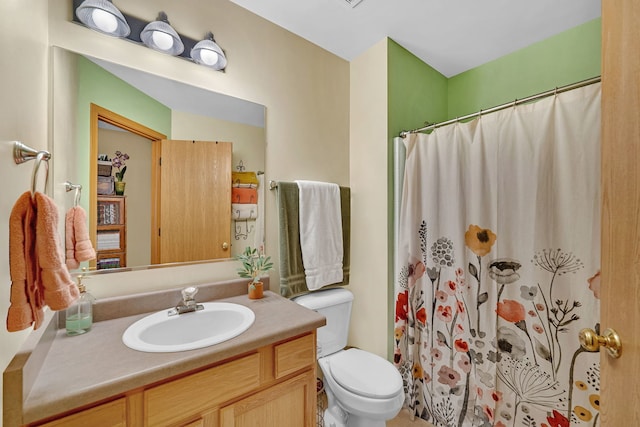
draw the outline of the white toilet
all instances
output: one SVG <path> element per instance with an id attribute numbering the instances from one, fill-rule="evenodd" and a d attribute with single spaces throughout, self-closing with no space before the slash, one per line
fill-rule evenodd
<path id="1" fill-rule="evenodd" d="M 386 421 L 396 416 L 402 407 L 404 400 L 403 385 L 401 375 L 391 363 L 379 356 L 357 349 L 344 350 L 347 343 L 349 323 L 353 298 L 353 294 L 348 290 L 340 288 L 313 292 L 293 299 L 297 303 L 305 307 L 318 312 L 326 317 L 326 325 L 317 330 L 317 355 L 319 364 L 324 376 L 324 382 L 328 400 L 328 407 L 324 414 L 324 427 L 384 427 Z"/>

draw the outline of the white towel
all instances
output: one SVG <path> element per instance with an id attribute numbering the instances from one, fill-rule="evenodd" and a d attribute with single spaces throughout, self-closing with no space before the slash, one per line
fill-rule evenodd
<path id="1" fill-rule="evenodd" d="M 256 220 L 258 213 L 258 204 L 242 204 L 232 203 L 232 220 Z"/>
<path id="2" fill-rule="evenodd" d="M 340 191 L 339 186 L 335 184 L 310 181 L 296 181 L 299 188 L 300 243 L 308 290 L 315 290 L 327 285 L 342 282 L 343 278 L 342 264 L 343 260 L 343 248 Z"/>
<path id="3" fill-rule="evenodd" d="M 250 188 L 254 189 L 258 188 L 258 186 L 257 184 L 249 183 L 233 183 L 232 186 L 234 188 Z"/>

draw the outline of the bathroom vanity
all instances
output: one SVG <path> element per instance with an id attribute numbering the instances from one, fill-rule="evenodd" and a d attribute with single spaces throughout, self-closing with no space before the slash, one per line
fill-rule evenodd
<path id="1" fill-rule="evenodd" d="M 4 373 L 4 427 L 27 426 L 287 426 L 295 427 L 314 426 L 316 421 L 316 329 L 325 324 L 325 318 L 269 291 L 262 300 L 249 300 L 246 295 L 246 282 L 241 280 L 241 286 L 233 284 L 199 292 L 203 299 L 217 293 L 216 300 L 245 305 L 255 313 L 255 322 L 246 332 L 230 340 L 202 349 L 171 353 L 149 353 L 132 350 L 123 344 L 121 337 L 128 326 L 152 311 L 163 308 L 166 300 L 176 301 L 179 291 L 156 293 L 146 297 L 118 298 L 96 307 L 96 316 L 105 318 L 96 322 L 89 333 L 76 337 L 69 337 L 55 325 L 57 314 L 49 314 L 49 324 L 34 332 L 25 345 L 26 349 L 17 355 Z M 228 296 L 232 289 L 243 289 L 240 295 Z M 145 309 L 143 313 L 131 314 L 132 308 Z M 118 313 L 115 318 L 104 313 Z"/>

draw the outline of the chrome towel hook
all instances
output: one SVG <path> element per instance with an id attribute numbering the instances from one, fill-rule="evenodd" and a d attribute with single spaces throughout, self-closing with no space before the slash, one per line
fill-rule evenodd
<path id="1" fill-rule="evenodd" d="M 21 164 L 27 161 L 35 159 L 37 155 L 40 151 L 33 149 L 18 141 L 14 141 L 14 148 L 13 152 L 14 162 L 17 164 Z"/>
<path id="2" fill-rule="evenodd" d="M 65 188 L 66 192 L 71 192 L 69 191 L 75 190 L 74 201 L 74 207 L 78 207 L 81 197 L 82 184 L 74 184 L 69 181 L 65 181 Z"/>

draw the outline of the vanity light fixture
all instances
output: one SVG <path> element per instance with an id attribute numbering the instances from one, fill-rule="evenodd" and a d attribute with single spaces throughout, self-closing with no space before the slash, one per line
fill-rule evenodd
<path id="1" fill-rule="evenodd" d="M 224 72 L 228 62 L 224 51 L 215 41 L 211 32 L 207 33 L 204 39 L 199 41 L 180 34 L 169 24 L 166 12 L 160 12 L 156 20 L 151 22 L 128 14 L 119 10 L 113 5 L 112 0 L 71 0 L 73 13 L 73 21 L 104 34 L 119 37 L 140 45 L 144 45 L 155 50 L 205 66 L 214 70 Z"/>
<path id="2" fill-rule="evenodd" d="M 118 37 L 127 37 L 130 33 L 130 27 L 123 15 L 113 4 L 110 0 L 84 0 L 82 4 L 75 10 L 79 20 L 87 26 L 95 30 L 108 35 Z"/>
<path id="3" fill-rule="evenodd" d="M 147 24 L 140 34 L 140 38 L 146 46 L 158 51 L 175 56 L 180 55 L 184 50 L 184 45 L 178 33 L 173 29 L 169 23 L 167 16 L 164 12 L 160 12 L 156 20 Z"/>
<path id="4" fill-rule="evenodd" d="M 190 55 L 194 62 L 201 64 L 216 70 L 223 70 L 227 64 L 226 56 L 220 47 L 215 41 L 212 32 L 208 32 L 203 40 L 199 41 L 191 50 Z"/>

